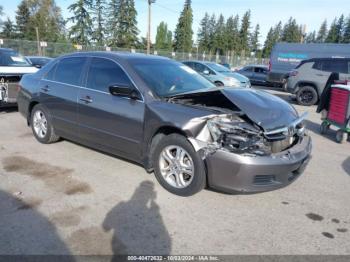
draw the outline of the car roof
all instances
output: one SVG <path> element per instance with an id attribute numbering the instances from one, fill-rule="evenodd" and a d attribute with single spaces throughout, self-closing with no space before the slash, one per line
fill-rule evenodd
<path id="1" fill-rule="evenodd" d="M 16 50 L 9 48 L 0 48 L 0 52 L 12 52 Z"/>
<path id="2" fill-rule="evenodd" d="M 124 52 L 116 51 L 118 52 L 110 51 L 90 51 L 86 52 L 77 52 L 61 56 L 60 58 L 76 56 L 87 57 L 97 56 L 98 57 L 115 59 L 128 61 L 129 60 L 170 60 L 169 58 L 155 55 L 150 55 L 138 53 Z"/>

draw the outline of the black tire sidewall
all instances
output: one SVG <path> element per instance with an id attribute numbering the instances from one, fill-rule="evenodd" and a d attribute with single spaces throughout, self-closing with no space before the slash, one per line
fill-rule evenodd
<path id="1" fill-rule="evenodd" d="M 317 92 L 314 87 L 310 86 L 303 86 L 305 87 L 301 87 L 299 91 L 297 93 L 297 100 L 298 104 L 305 106 L 310 106 L 315 105 L 318 100 L 318 96 Z M 310 102 L 306 103 L 301 100 L 301 96 L 304 91 L 308 91 L 312 92 L 313 96 L 313 98 Z"/>
<path id="2" fill-rule="evenodd" d="M 152 157 L 152 161 L 156 178 L 161 185 L 167 190 L 172 193 L 181 196 L 190 196 L 195 194 L 205 188 L 206 182 L 206 173 L 204 161 L 200 157 L 188 140 L 184 136 L 177 134 L 171 134 L 162 138 L 159 143 L 156 147 L 154 153 Z M 194 174 L 193 179 L 190 185 L 186 187 L 181 189 L 173 187 L 166 182 L 161 174 L 159 164 L 159 158 L 161 153 L 164 148 L 171 145 L 176 145 L 181 147 L 186 150 L 191 157 L 193 162 L 194 168 Z"/>
<path id="3" fill-rule="evenodd" d="M 33 134 L 37 140 L 41 143 L 45 144 L 49 143 L 50 137 L 51 137 L 52 127 L 52 123 L 50 115 L 45 107 L 40 104 L 36 104 L 38 105 L 35 105 L 31 112 L 30 124 L 32 129 Z M 34 129 L 33 122 L 33 117 L 36 111 L 38 111 L 38 110 L 42 111 L 44 114 L 47 121 L 47 131 L 46 135 L 42 138 L 37 135 Z"/>
<path id="4" fill-rule="evenodd" d="M 218 81 L 214 83 L 217 87 L 223 87 L 224 85 L 222 82 Z"/>

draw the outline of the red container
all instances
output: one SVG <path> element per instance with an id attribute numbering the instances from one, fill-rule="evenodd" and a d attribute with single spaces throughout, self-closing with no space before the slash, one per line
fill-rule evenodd
<path id="1" fill-rule="evenodd" d="M 327 119 L 342 127 L 346 127 L 347 121 L 349 119 L 350 115 L 350 86 L 344 85 L 334 85 L 333 87 L 332 85 L 330 104 Z"/>

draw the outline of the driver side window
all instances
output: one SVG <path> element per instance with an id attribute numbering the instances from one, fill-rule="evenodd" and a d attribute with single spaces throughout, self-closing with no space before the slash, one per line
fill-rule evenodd
<path id="1" fill-rule="evenodd" d="M 91 89 L 105 92 L 109 92 L 109 86 L 114 84 L 118 84 L 124 86 L 133 86 L 130 80 L 121 67 L 114 62 L 110 60 L 102 58 L 92 58 L 89 68 L 87 82 L 87 88 Z"/>

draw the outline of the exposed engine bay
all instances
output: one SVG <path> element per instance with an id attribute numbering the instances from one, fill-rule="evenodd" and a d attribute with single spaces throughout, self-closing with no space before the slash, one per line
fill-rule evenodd
<path id="1" fill-rule="evenodd" d="M 262 123 L 256 123 L 244 112 L 223 95 L 214 92 L 210 94 L 210 97 L 204 95 L 198 96 L 192 96 L 172 98 L 171 102 L 178 103 L 195 107 L 204 107 L 213 110 L 213 115 L 199 119 L 194 119 L 187 125 L 190 127 L 202 123 L 201 129 L 197 136 L 190 140 L 198 151 L 204 149 L 205 155 L 212 153 L 219 149 L 228 151 L 236 154 L 256 156 L 266 156 L 284 151 L 301 141 L 302 138 L 305 134 L 305 129 L 303 121 L 307 114 L 295 119 L 294 121 L 285 126 L 279 126 L 271 130 L 265 130 Z"/>

